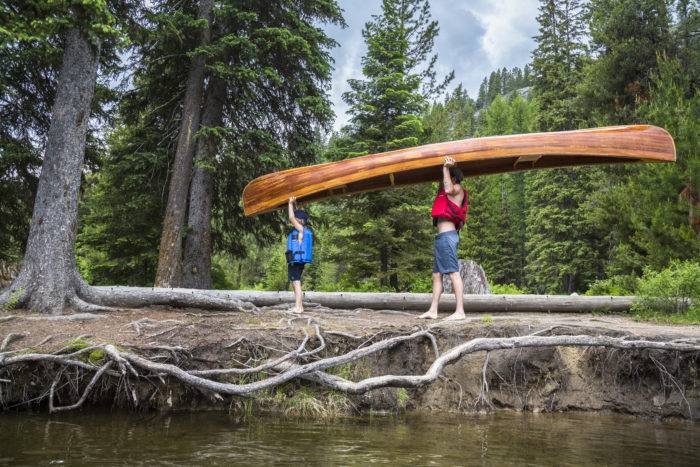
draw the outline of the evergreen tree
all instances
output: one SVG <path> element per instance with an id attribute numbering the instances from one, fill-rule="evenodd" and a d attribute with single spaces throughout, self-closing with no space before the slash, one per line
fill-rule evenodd
<path id="1" fill-rule="evenodd" d="M 133 70 L 133 88 L 125 93 L 118 105 L 117 129 L 109 136 L 108 150 L 101 160 L 101 171 L 88 180 L 85 199 L 81 207 L 81 230 L 78 236 L 78 261 L 84 275 L 94 284 L 152 285 L 158 258 L 158 245 L 167 195 L 168 171 L 175 149 L 182 98 L 185 93 L 181 70 L 188 68 L 188 55 L 194 49 L 197 31 L 195 14 L 196 8 L 193 2 L 177 2 L 176 6 L 167 2 L 160 2 L 147 11 L 134 40 L 134 48 L 130 64 Z"/>
<path id="2" fill-rule="evenodd" d="M 597 58 L 587 67 L 582 89 L 585 105 L 596 123 L 604 124 L 629 123 L 635 119 L 637 106 L 648 99 L 651 78 L 657 67 L 657 53 L 672 54 L 671 18 L 668 10 L 669 0 L 591 0 L 590 9 L 590 28 L 593 50 Z"/>
<path id="3" fill-rule="evenodd" d="M 577 86 L 581 79 L 585 55 L 584 38 L 584 11 L 579 0 L 542 0 L 539 9 L 538 21 L 539 25 L 539 33 L 535 38 L 537 46 L 534 52 L 532 65 L 534 76 L 533 92 L 540 105 L 540 125 L 543 130 L 550 131 L 573 129 L 579 126 L 580 120 L 576 115 L 575 106 L 577 95 Z"/>
<path id="4" fill-rule="evenodd" d="M 600 266 L 593 226 L 588 223 L 582 206 L 592 189 L 594 171 L 589 168 L 540 171 L 528 174 L 524 185 L 527 197 L 526 240 L 526 275 L 529 288 L 540 293 L 571 292 L 584 290 L 588 283 L 598 277 Z M 535 38 L 538 45 L 533 53 L 533 93 L 538 103 L 538 116 L 541 131 L 574 130 L 582 124 L 583 118 L 577 111 L 577 90 L 586 56 L 583 42 L 584 26 L 584 10 L 579 0 L 542 0 L 538 11 L 539 33 Z"/>
<path id="5" fill-rule="evenodd" d="M 499 69 L 490 73 L 488 80 L 486 104 L 490 104 L 498 95 L 503 93 L 502 90 L 502 83 Z"/>
<path id="6" fill-rule="evenodd" d="M 678 57 L 682 65 L 681 74 L 688 73 L 691 88 L 695 88 L 700 87 L 700 0 L 677 0 L 676 5 L 677 23 L 675 28 L 675 41 L 678 51 Z"/>
<path id="7" fill-rule="evenodd" d="M 691 259 L 700 257 L 700 206 L 698 193 L 700 180 L 700 88 L 693 86 L 678 60 L 662 58 L 659 63 L 659 73 L 652 78 L 649 101 L 639 108 L 646 121 L 667 128 L 674 137 L 677 153 L 677 164 L 641 166 L 631 170 L 629 175 L 616 184 L 601 183 L 588 204 L 587 211 L 594 225 L 604 225 L 604 242 L 609 256 L 606 266 L 607 276 L 640 276 L 646 266 L 658 271 L 677 259 Z"/>
<path id="8" fill-rule="evenodd" d="M 73 16 L 62 2 L 28 1 L 7 0 L 0 5 L 0 93 L 0 198 L 0 259 L 19 261 L 22 257 L 29 230 L 29 225 L 50 122 L 50 114 L 54 102 L 58 75 L 63 58 L 64 42 L 62 27 L 71 22 Z M 104 84 L 109 80 L 114 80 L 119 69 L 116 51 L 119 41 L 107 41 L 102 44 L 100 56 L 100 77 L 97 82 L 93 110 L 96 118 L 88 130 L 85 161 L 90 170 L 96 166 L 96 153 L 101 144 L 97 124 L 107 122 L 109 117 L 109 105 L 116 97 L 115 90 Z M 137 15 L 135 6 L 127 1 L 110 1 L 107 6 L 114 13 L 110 29 L 128 32 Z M 87 9 L 97 8 L 90 1 Z"/>
<path id="9" fill-rule="evenodd" d="M 7 301 L 10 293 L 16 294 L 15 301 L 18 306 L 46 313 L 62 313 L 68 305 L 81 309 L 87 308 L 78 293 L 84 289 L 84 283 L 78 274 L 74 249 L 78 215 L 78 203 L 89 120 L 92 108 L 98 69 L 103 51 L 110 58 L 124 37 L 114 16 L 128 15 L 134 6 L 127 2 L 107 2 L 96 0 L 86 0 L 75 4 L 34 2 L 22 2 L 3 9 L 2 46 L 11 49 L 31 45 L 50 49 L 57 43 L 61 45 L 61 65 L 56 78 L 55 93 L 45 141 L 44 159 L 42 164 L 22 268 L 9 290 L 0 294 L 0 302 Z"/>
<path id="10" fill-rule="evenodd" d="M 362 61 L 364 79 L 349 80 L 351 90 L 343 96 L 350 109 L 351 120 L 344 137 L 337 141 L 341 158 L 419 145 L 425 138 L 421 117 L 429 98 L 441 92 L 452 78 L 452 73 L 440 82 L 436 82 L 434 66 L 438 57 L 431 55 L 438 28 L 437 22 L 431 20 L 429 3 L 425 0 L 383 0 L 381 14 L 373 16 L 362 31 L 368 50 Z M 429 276 L 431 228 L 429 201 L 432 191 L 429 187 L 421 186 L 385 191 L 341 200 L 333 207 L 332 224 L 335 228 L 335 243 L 345 245 L 335 261 L 344 265 L 343 279 L 346 284 L 357 287 L 364 283 L 398 290 L 408 288 L 418 274 Z"/>
<path id="11" fill-rule="evenodd" d="M 299 3 L 280 0 L 275 8 L 268 2 L 221 2 L 213 11 L 213 32 L 210 44 L 202 48 L 197 37 L 201 29 L 194 2 L 160 2 L 153 7 L 137 43 L 134 61 L 134 89 L 125 96 L 119 108 L 122 126 L 105 161 L 104 177 L 97 178 L 96 198 L 85 212 L 93 228 L 85 232 L 81 254 L 91 257 L 94 281 L 110 281 L 109 272 L 116 261 L 121 267 L 112 270 L 123 281 L 142 284 L 145 277 L 152 281 L 158 243 L 151 235 L 160 231 L 169 165 L 175 152 L 185 90 L 181 71 L 188 68 L 191 55 L 196 54 L 207 57 L 203 122 L 193 141 L 198 144 L 187 203 L 191 206 L 184 246 L 188 269 L 187 286 L 210 287 L 209 271 L 213 249 L 240 256 L 251 248 L 242 241 L 241 231 L 254 232 L 261 245 L 276 239 L 283 224 L 277 215 L 244 218 L 240 201 L 243 186 L 252 178 L 282 168 L 310 163 L 314 160 L 319 127 L 327 126 L 333 116 L 324 87 L 330 77 L 331 61 L 328 51 L 335 43 L 313 22 L 318 21 L 343 22 L 335 2 L 318 1 Z M 126 213 L 117 206 L 142 205 L 148 214 L 126 223 L 121 220 Z M 113 182 L 112 177 L 129 177 L 128 183 Z M 214 110 L 208 103 L 218 101 L 220 107 Z M 157 184 L 157 189 L 150 189 L 149 183 Z"/>
<path id="12" fill-rule="evenodd" d="M 488 82 L 487 78 L 484 78 L 479 88 L 478 95 L 476 102 L 476 109 L 482 109 L 487 103 L 487 96 Z"/>
<path id="13" fill-rule="evenodd" d="M 423 118 L 423 125 L 425 129 L 425 137 L 424 142 L 429 143 L 435 143 L 463 139 L 473 136 L 474 128 L 474 102 L 460 84 L 454 91 L 445 97 L 444 103 L 434 103 Z"/>
<path id="14" fill-rule="evenodd" d="M 522 173 L 470 178 L 467 183 L 470 199 L 470 210 L 462 250 L 465 256 L 475 260 L 484 267 L 488 277 L 493 283 L 524 285 L 525 198 L 524 177 Z M 536 125 L 534 103 L 526 101 L 520 96 L 514 97 L 510 103 L 501 96 L 497 96 L 484 113 L 483 123 L 478 129 L 478 136 L 505 135 L 515 133 L 526 133 L 536 130 Z"/>

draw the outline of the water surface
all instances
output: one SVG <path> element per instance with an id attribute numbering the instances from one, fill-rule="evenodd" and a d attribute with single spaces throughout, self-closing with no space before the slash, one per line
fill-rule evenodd
<path id="1" fill-rule="evenodd" d="M 697 465 L 700 454 L 700 427 L 687 422 L 654 422 L 623 416 L 572 413 L 562 414 L 500 413 L 489 415 L 465 415 L 375 416 L 358 419 L 314 422 L 266 417 L 243 421 L 225 413 L 215 412 L 164 415 L 84 411 L 86 412 L 53 416 L 38 414 L 0 414 L 0 465 L 245 465 L 366 465 L 371 464 L 406 465 Z"/>

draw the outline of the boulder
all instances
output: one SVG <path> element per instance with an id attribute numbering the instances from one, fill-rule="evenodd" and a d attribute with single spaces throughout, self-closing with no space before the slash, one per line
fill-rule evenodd
<path id="1" fill-rule="evenodd" d="M 464 294 L 491 294 L 491 291 L 487 281 L 486 275 L 482 267 L 474 261 L 470 260 L 463 260 L 459 259 L 459 272 L 464 284 Z M 445 293 L 453 293 L 452 284 L 449 275 L 443 275 L 442 279 L 443 287 Z"/>

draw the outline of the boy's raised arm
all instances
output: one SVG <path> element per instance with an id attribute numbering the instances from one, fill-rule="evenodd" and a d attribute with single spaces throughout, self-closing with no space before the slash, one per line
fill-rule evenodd
<path id="1" fill-rule="evenodd" d="M 294 211 L 294 205 L 296 201 L 296 197 L 290 197 L 288 203 L 288 214 L 289 220 L 295 229 L 299 232 L 298 238 L 300 243 L 303 238 L 303 227 L 301 223 L 296 219 Z"/>

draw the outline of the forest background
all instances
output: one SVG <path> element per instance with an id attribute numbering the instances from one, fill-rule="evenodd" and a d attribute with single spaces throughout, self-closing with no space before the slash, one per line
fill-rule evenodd
<path id="1" fill-rule="evenodd" d="M 0 9 L 0 198 L 0 261 L 19 262 L 23 257 L 64 45 L 60 36 L 45 33 L 60 26 L 64 12 L 101 4 L 111 15 L 104 23 L 120 33 L 103 46 L 86 153 L 77 241 L 78 267 L 89 284 L 170 285 L 204 288 L 258 288 L 279 291 L 287 287 L 283 240 L 289 227 L 282 211 L 250 219 L 243 216 L 240 198 L 244 185 L 255 177 L 275 170 L 429 143 L 484 136 L 646 122 L 667 128 L 675 140 L 678 158 L 676 164 L 546 170 L 466 179 L 470 202 L 469 220 L 461 236 L 460 256 L 481 263 L 496 292 L 633 294 L 650 282 L 700 287 L 700 7 L 693 0 L 541 0 L 537 19 L 539 27 L 530 65 L 495 70 L 484 78 L 477 96 L 469 96 L 453 73 L 438 81 L 433 43 L 439 31 L 426 0 L 383 0 L 381 11 L 362 29 L 367 49 L 362 60 L 362 75 L 351 80 L 343 98 L 349 109 L 349 123 L 338 132 L 331 131 L 334 116 L 327 92 L 333 65 L 329 50 L 339 45 L 320 26 L 343 23 L 342 11 L 333 0 L 216 1 L 199 0 L 139 2 L 91 0 L 46 2 L 4 0 Z M 316 239 L 315 260 L 304 275 L 304 289 L 327 291 L 429 291 L 433 232 L 429 209 L 437 184 L 367 194 L 308 206 Z M 183 143 L 182 122 L 190 122 L 191 141 Z"/>

